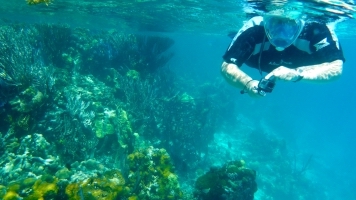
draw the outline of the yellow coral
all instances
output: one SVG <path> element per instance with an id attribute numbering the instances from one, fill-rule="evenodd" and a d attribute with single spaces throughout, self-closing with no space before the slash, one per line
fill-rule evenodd
<path id="1" fill-rule="evenodd" d="M 95 120 L 94 125 L 95 123 L 95 133 L 98 138 L 102 138 L 106 135 L 114 134 L 115 133 L 115 129 L 113 125 L 109 123 L 106 120 L 102 119 L 98 119 L 100 120 Z"/>
<path id="2" fill-rule="evenodd" d="M 15 200 L 20 199 L 19 195 L 14 191 L 8 191 L 3 198 L 3 200 Z"/>
<path id="3" fill-rule="evenodd" d="M 42 3 L 45 3 L 47 6 L 50 2 L 51 4 L 51 0 L 27 0 L 27 3 L 30 5 L 34 5 Z"/>
<path id="4" fill-rule="evenodd" d="M 131 196 L 127 199 L 130 200 L 137 200 L 137 196 Z"/>
<path id="5" fill-rule="evenodd" d="M 140 191 L 137 198 L 144 199 L 145 192 L 149 195 L 155 195 L 159 197 L 159 199 L 180 199 L 182 195 L 179 187 L 178 178 L 174 173 L 174 168 L 171 162 L 170 156 L 165 149 L 156 149 L 152 147 L 148 147 L 147 149 L 136 151 L 131 154 L 129 154 L 128 158 L 130 170 L 128 177 L 128 185 L 133 188 L 136 188 L 135 191 Z M 137 193 L 133 192 L 129 198 L 133 200 L 136 198 Z M 136 182 L 139 180 L 141 182 Z M 151 186 L 156 185 L 153 187 Z"/>
<path id="6" fill-rule="evenodd" d="M 118 170 L 112 170 L 105 173 L 103 177 L 99 178 L 90 178 L 80 183 L 75 183 L 69 184 L 66 188 L 66 193 L 70 200 L 79 200 L 84 197 L 86 199 L 92 199 L 111 200 L 116 199 L 123 194 L 125 190 L 124 188 L 125 180 L 121 174 Z"/>
<path id="7" fill-rule="evenodd" d="M 20 185 L 19 183 L 15 182 L 11 183 L 8 185 L 8 191 L 13 191 L 18 192 L 19 191 L 21 186 Z"/>
<path id="8" fill-rule="evenodd" d="M 32 186 L 33 192 L 27 199 L 33 199 L 44 200 L 46 195 L 55 194 L 57 194 L 58 190 L 57 181 L 58 180 L 54 179 L 53 182 L 47 182 L 43 180 L 40 179 L 35 182 L 36 183 Z"/>
<path id="9" fill-rule="evenodd" d="M 162 174 L 164 178 L 168 178 L 172 173 L 169 168 L 167 168 L 163 170 Z"/>
<path id="10" fill-rule="evenodd" d="M 66 187 L 65 192 L 69 198 L 69 200 L 80 200 L 79 194 L 79 190 L 80 190 L 79 184 L 73 183 L 70 184 Z"/>
<path id="11" fill-rule="evenodd" d="M 21 184 L 21 187 L 26 187 L 24 188 L 31 187 L 32 187 L 37 180 L 36 178 L 27 178 L 23 180 Z"/>

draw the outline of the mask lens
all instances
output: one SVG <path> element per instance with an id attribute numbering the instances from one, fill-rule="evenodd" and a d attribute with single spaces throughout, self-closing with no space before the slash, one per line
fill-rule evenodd
<path id="1" fill-rule="evenodd" d="M 281 17 L 267 17 L 265 20 L 265 31 L 270 43 L 276 47 L 281 47 L 278 49 L 283 49 L 289 46 L 295 41 L 298 36 L 300 32 L 302 27 L 300 22 L 299 21 Z"/>

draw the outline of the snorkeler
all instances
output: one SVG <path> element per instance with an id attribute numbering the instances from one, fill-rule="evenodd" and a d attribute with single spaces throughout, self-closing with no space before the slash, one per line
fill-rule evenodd
<path id="1" fill-rule="evenodd" d="M 241 93 L 247 93 L 251 96 L 263 96 L 272 91 L 277 80 L 291 81 L 294 82 L 301 81 L 320 82 L 332 80 L 340 76 L 343 68 L 344 58 L 342 50 L 337 37 L 331 27 L 324 23 L 316 22 L 308 22 L 303 20 L 298 16 L 278 14 L 271 13 L 264 16 L 258 16 L 251 19 L 240 29 L 233 39 L 223 57 L 224 61 L 221 70 L 224 77 L 229 83 L 238 88 L 242 89 Z M 255 80 L 239 68 L 245 63 L 248 66 L 259 70 L 262 77 L 261 80 Z M 264 77 L 262 75 L 263 71 L 268 74 Z"/>

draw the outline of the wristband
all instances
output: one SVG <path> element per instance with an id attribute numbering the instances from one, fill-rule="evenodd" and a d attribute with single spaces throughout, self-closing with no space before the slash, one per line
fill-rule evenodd
<path id="1" fill-rule="evenodd" d="M 252 79 L 250 80 L 246 83 L 244 87 L 240 92 L 242 94 L 247 93 L 246 88 L 247 90 L 247 85 L 252 81 L 254 80 Z"/>

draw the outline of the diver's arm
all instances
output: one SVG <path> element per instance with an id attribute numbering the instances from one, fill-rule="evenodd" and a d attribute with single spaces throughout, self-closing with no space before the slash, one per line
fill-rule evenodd
<path id="1" fill-rule="evenodd" d="M 299 67 L 296 69 L 303 78 L 302 79 L 303 81 L 314 82 L 324 82 L 337 79 L 341 76 L 343 68 L 343 61 L 341 60 L 336 60 L 334 61 L 315 65 L 305 66 Z"/>
<path id="2" fill-rule="evenodd" d="M 247 93 L 252 97 L 261 97 L 261 95 L 259 95 L 258 90 L 257 91 L 259 81 L 255 80 L 254 80 L 248 75 L 244 72 L 235 64 L 224 62 L 223 63 L 221 67 L 221 72 L 226 81 L 235 87 L 241 89 L 241 93 Z"/>
<path id="3" fill-rule="evenodd" d="M 250 76 L 245 73 L 235 64 L 224 62 L 223 61 L 221 68 L 221 72 L 223 76 L 227 81 L 229 83 L 235 87 L 240 88 L 238 89 L 243 89 L 248 83 L 249 82 L 253 80 Z"/>
<path id="4" fill-rule="evenodd" d="M 293 69 L 282 66 L 278 67 L 268 74 L 265 78 L 268 79 L 273 76 L 280 80 L 288 81 L 292 81 L 294 82 L 302 80 L 302 81 L 318 83 L 326 82 L 331 80 L 335 80 L 337 78 L 342 74 L 343 64 L 343 60 L 336 60 L 331 62 L 327 62 L 320 64 L 315 65 L 303 66 Z"/>

